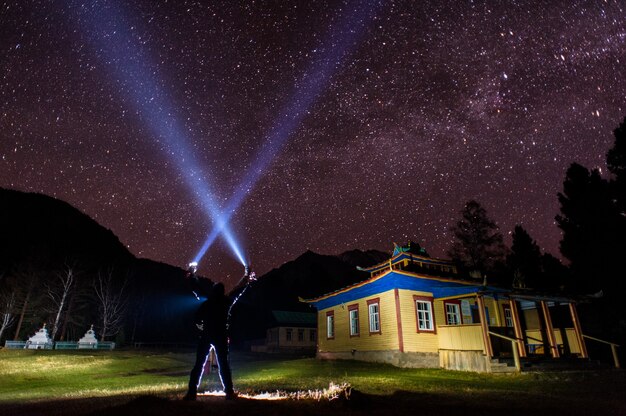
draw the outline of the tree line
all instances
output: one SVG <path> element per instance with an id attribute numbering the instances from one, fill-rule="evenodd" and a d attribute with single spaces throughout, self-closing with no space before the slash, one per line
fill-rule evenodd
<path id="1" fill-rule="evenodd" d="M 78 340 L 87 330 L 93 324 L 101 341 L 113 339 L 123 327 L 129 301 L 128 284 L 127 272 L 118 273 L 113 267 L 108 267 L 92 272 L 82 269 L 78 261 L 66 261 L 60 268 L 52 270 L 36 267 L 36 262 L 23 263 L 3 274 L 0 295 L 0 340 L 10 339 L 21 340 L 30 335 L 43 323 L 47 324 L 48 334 L 53 341 Z"/>
<path id="2" fill-rule="evenodd" d="M 622 260 L 626 252 L 626 118 L 614 131 L 614 143 L 607 153 L 606 162 L 609 174 L 605 177 L 599 168 L 590 169 L 577 163 L 572 163 L 567 170 L 563 184 L 563 190 L 556 195 L 561 209 L 555 220 L 562 233 L 560 252 L 569 265 L 564 265 L 554 256 L 541 250 L 537 243 L 521 225 L 516 225 L 512 233 L 512 244 L 510 248 L 506 247 L 498 227 L 479 203 L 473 200 L 466 203 L 461 212 L 461 219 L 449 229 L 456 239 L 448 254 L 470 275 L 493 284 L 521 290 L 543 291 L 577 297 L 581 300 L 595 298 L 599 299 L 588 309 L 598 330 L 622 340 L 626 338 L 626 313 L 620 305 L 624 294 L 626 276 Z"/>

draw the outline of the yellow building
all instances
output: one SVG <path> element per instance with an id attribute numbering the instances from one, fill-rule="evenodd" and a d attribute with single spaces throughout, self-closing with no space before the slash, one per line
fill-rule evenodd
<path id="1" fill-rule="evenodd" d="M 449 369 L 490 372 L 517 371 L 520 367 L 520 357 L 542 354 L 557 358 L 565 355 L 588 358 L 574 303 L 568 299 L 525 295 L 460 279 L 453 262 L 429 257 L 422 249 L 396 246 L 392 258 L 385 262 L 362 270 L 370 273 L 370 279 L 314 299 L 303 300 L 318 310 L 318 340 L 317 357 L 324 359 L 353 359 L 388 363 L 402 367 L 440 367 Z"/>

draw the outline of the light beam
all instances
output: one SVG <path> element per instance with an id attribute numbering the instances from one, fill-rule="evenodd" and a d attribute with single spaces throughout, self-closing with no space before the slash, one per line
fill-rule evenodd
<path id="1" fill-rule="evenodd" d="M 247 193 L 255 186 L 265 170 L 292 134 L 298 127 L 312 106 L 325 90 L 328 83 L 333 74 L 338 70 L 342 62 L 357 45 L 358 41 L 378 7 L 382 4 L 382 0 L 372 0 L 368 1 L 354 1 L 346 8 L 350 11 L 343 14 L 339 22 L 333 26 L 327 35 L 326 39 L 317 50 L 322 51 L 311 64 L 311 70 L 304 73 L 298 83 L 301 87 L 297 89 L 281 110 L 277 119 L 266 136 L 265 143 L 259 154 L 230 199 L 226 209 L 218 215 L 219 221 L 215 222 L 211 231 L 195 257 L 194 261 L 199 262 L 218 236 L 226 230 L 231 217 L 240 206 L 245 198 Z"/>
<path id="2" fill-rule="evenodd" d="M 96 54 L 102 59 L 108 69 L 116 78 L 121 93 L 130 99 L 135 109 L 151 131 L 161 150 L 177 168 L 190 191 L 196 196 L 207 216 L 221 232 L 236 258 L 245 266 L 247 263 L 239 244 L 231 231 L 227 221 L 223 220 L 220 208 L 208 183 L 200 162 L 189 144 L 190 141 L 175 114 L 170 97 L 166 94 L 163 80 L 158 79 L 156 65 L 151 60 L 138 42 L 137 34 L 133 32 L 134 28 L 125 14 L 114 2 L 106 3 L 91 1 L 80 6 L 78 20 L 84 32 L 88 34 L 95 47 Z"/>

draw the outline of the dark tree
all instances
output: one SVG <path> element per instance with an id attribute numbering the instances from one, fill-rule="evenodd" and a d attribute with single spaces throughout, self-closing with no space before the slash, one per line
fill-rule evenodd
<path id="1" fill-rule="evenodd" d="M 619 221 L 619 213 L 612 199 L 608 182 L 601 177 L 598 170 L 590 171 L 581 165 L 574 163 L 568 169 L 564 183 L 564 192 L 558 194 L 561 214 L 556 216 L 556 220 L 564 235 L 560 244 L 561 253 L 570 260 L 573 279 L 566 286 L 571 290 L 579 292 L 590 292 L 610 289 L 619 272 L 617 261 L 619 253 L 616 249 L 620 240 L 619 229 L 615 227 Z"/>
<path id="2" fill-rule="evenodd" d="M 507 258 L 507 265 L 509 274 L 512 278 L 512 286 L 518 288 L 523 288 L 553 291 L 559 289 L 567 274 L 567 268 L 556 258 L 548 253 L 542 254 L 541 249 L 525 229 L 518 224 L 514 229 L 512 236 L 512 243 L 511 250 Z"/>
<path id="3" fill-rule="evenodd" d="M 613 146 L 607 154 L 607 165 L 609 170 L 613 176 L 610 181 L 609 185 L 612 201 L 615 203 L 618 214 L 615 219 L 614 232 L 618 237 L 616 241 L 615 251 L 618 253 L 626 253 L 626 117 L 621 125 L 614 131 L 615 141 Z M 624 279 L 620 279 L 620 290 L 625 289 Z"/>
<path id="4" fill-rule="evenodd" d="M 453 245 L 448 254 L 470 272 L 479 272 L 483 274 L 490 274 L 495 273 L 499 265 L 503 260 L 506 249 L 503 243 L 503 238 L 495 222 L 488 218 L 486 211 L 478 202 L 470 200 L 461 211 L 462 219 L 449 229 L 457 240 Z"/>
<path id="5" fill-rule="evenodd" d="M 507 265 L 513 276 L 513 286 L 520 288 L 537 288 L 541 278 L 541 251 L 539 247 L 524 228 L 520 225 L 516 225 L 512 235 L 512 242 L 511 251 L 507 257 Z"/>
<path id="6" fill-rule="evenodd" d="M 551 291 L 562 290 L 565 283 L 568 279 L 570 275 L 569 269 L 556 257 L 548 253 L 544 253 L 541 258 L 542 272 L 541 281 L 539 285 L 539 289 L 546 289 Z"/>
<path id="7" fill-rule="evenodd" d="M 613 147 L 607 152 L 607 166 L 609 170 L 614 176 L 610 182 L 611 190 L 623 218 L 626 213 L 626 117 L 621 125 L 614 131 L 615 141 Z"/>

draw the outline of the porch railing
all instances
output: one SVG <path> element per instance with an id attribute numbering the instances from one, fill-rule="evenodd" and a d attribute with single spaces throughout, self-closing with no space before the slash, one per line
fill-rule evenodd
<path id="1" fill-rule="evenodd" d="M 517 346 L 518 341 L 514 338 L 508 337 L 495 332 L 489 331 L 488 332 L 489 334 L 500 338 L 503 339 L 510 341 L 512 350 L 513 351 L 513 355 L 515 367 L 517 372 L 521 372 L 521 365 L 518 347 Z"/>
<path id="2" fill-rule="evenodd" d="M 613 357 L 614 363 L 615 368 L 620 368 L 620 364 L 618 356 L 617 351 L 618 344 L 613 343 L 583 334 L 583 337 L 601 343 L 610 345 Z"/>

